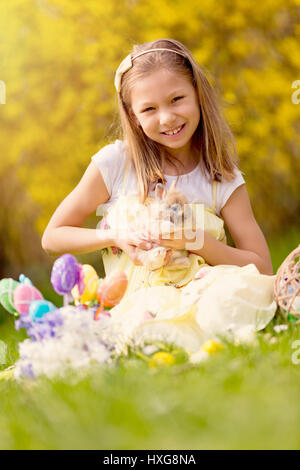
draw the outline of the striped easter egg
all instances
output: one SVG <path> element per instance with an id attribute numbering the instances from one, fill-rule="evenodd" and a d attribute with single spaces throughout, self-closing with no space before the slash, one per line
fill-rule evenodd
<path id="1" fill-rule="evenodd" d="M 16 288 L 19 284 L 20 283 L 11 278 L 5 278 L 0 281 L 0 302 L 3 307 L 11 314 L 15 315 L 19 315 L 14 306 L 14 292 Z"/>
<path id="2" fill-rule="evenodd" d="M 79 265 L 76 259 L 72 254 L 66 254 L 61 256 L 54 262 L 51 273 L 51 283 L 54 289 L 57 293 L 61 295 L 69 293 L 75 285 L 79 282 L 79 278 L 80 274 Z"/>
<path id="3" fill-rule="evenodd" d="M 28 285 L 24 284 L 19 284 L 16 288 L 14 292 L 14 306 L 21 316 L 22 315 L 28 314 L 30 305 L 32 301 L 37 300 L 42 300 L 43 298 L 42 294 L 38 290 L 38 289 L 33 286 Z"/>

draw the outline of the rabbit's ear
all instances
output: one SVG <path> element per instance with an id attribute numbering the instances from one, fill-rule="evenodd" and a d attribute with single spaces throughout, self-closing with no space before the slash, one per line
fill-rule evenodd
<path id="1" fill-rule="evenodd" d="M 158 199 L 163 199 L 165 191 L 164 190 L 164 186 L 160 183 L 159 182 L 156 186 L 155 191 L 155 198 Z"/>
<path id="2" fill-rule="evenodd" d="M 176 181 L 174 180 L 171 185 L 169 189 L 169 192 L 175 190 L 176 188 Z"/>

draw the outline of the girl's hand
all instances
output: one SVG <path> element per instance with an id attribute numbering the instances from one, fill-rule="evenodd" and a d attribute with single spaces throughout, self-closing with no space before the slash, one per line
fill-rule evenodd
<path id="1" fill-rule="evenodd" d="M 193 250 L 200 249 L 202 246 L 203 235 L 201 236 L 201 231 L 192 231 L 189 233 L 185 234 L 183 229 L 181 228 L 170 233 L 169 237 L 167 238 L 160 233 L 154 233 L 148 232 L 148 236 L 149 237 L 145 238 L 151 242 L 167 248 L 171 248 L 175 250 Z M 186 235 L 190 235 L 188 236 L 192 238 L 187 238 Z M 199 248 L 196 247 L 199 245 Z"/>
<path id="2" fill-rule="evenodd" d="M 143 265 L 138 256 L 138 249 L 147 250 L 152 249 L 152 244 L 151 242 L 141 238 L 137 233 L 132 231 L 127 234 L 120 239 L 114 239 L 114 246 L 116 246 L 125 252 L 135 265 L 139 266 Z"/>

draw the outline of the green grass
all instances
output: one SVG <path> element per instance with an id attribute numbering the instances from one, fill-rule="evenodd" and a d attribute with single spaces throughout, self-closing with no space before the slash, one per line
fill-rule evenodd
<path id="1" fill-rule="evenodd" d="M 292 363 L 292 355 L 300 356 L 292 346 L 295 340 L 300 340 L 300 326 L 288 323 L 278 314 L 264 331 L 258 333 L 256 345 L 238 345 L 227 343 L 224 350 L 198 365 L 183 364 L 155 369 L 149 368 L 148 364 L 134 355 L 110 367 L 94 368 L 82 376 L 71 373 L 63 379 L 50 380 L 43 378 L 36 381 L 26 381 L 19 384 L 12 380 L 0 380 L 0 449 L 226 449 L 300 449 L 300 365 Z M 17 344 L 25 338 L 24 332 L 15 332 L 12 317 L 2 311 L 0 315 L 0 338 L 8 343 L 7 358 L 3 367 L 13 364 L 17 357 Z M 286 256 L 300 241 L 296 230 L 287 239 L 270 243 L 274 270 L 278 267 Z M 289 324 L 289 329 L 276 335 L 273 326 L 282 323 Z"/>
<path id="2" fill-rule="evenodd" d="M 52 381 L 43 378 L 36 383 L 26 382 L 20 385 L 12 381 L 0 382 L 1 405 L 0 426 L 0 446 L 4 449 L 212 449 L 300 449 L 300 408 L 299 404 L 300 388 L 300 365 L 294 365 L 291 360 L 293 341 L 299 338 L 299 327 L 290 327 L 289 331 L 278 334 L 278 343 L 272 344 L 260 333 L 257 346 L 235 345 L 229 344 L 222 352 L 197 366 L 186 364 L 154 370 L 142 361 L 134 358 L 114 367 L 95 369 L 82 378 L 72 374 L 63 380 Z"/>

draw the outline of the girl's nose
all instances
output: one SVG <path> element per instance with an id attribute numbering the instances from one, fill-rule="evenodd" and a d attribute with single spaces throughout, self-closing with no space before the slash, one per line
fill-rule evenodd
<path id="1" fill-rule="evenodd" d="M 162 126 L 164 126 L 165 130 L 169 130 L 168 129 L 170 126 L 170 129 L 175 122 L 176 118 L 173 114 L 173 113 L 166 111 L 161 111 L 159 118 L 161 127 Z"/>

